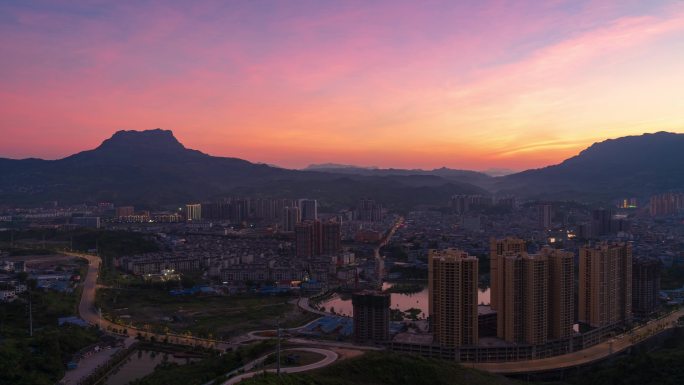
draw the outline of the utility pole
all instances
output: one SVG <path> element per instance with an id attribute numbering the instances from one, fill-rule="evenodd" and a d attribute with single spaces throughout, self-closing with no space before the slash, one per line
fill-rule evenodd
<path id="1" fill-rule="evenodd" d="M 29 294 L 29 334 L 31 338 L 33 335 L 33 329 L 32 310 L 32 299 L 30 291 Z"/>
<path id="2" fill-rule="evenodd" d="M 277 375 L 280 376 L 281 362 L 280 355 L 281 357 L 281 344 L 280 337 L 281 339 L 279 320 L 277 322 Z"/>

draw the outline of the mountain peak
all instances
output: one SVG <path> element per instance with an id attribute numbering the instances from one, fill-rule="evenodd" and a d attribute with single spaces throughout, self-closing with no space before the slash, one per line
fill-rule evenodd
<path id="1" fill-rule="evenodd" d="M 162 150 L 170 151 L 177 150 L 183 150 L 186 148 L 174 137 L 172 130 L 163 130 L 158 128 L 156 129 L 139 131 L 133 130 L 120 130 L 113 134 L 110 138 L 105 140 L 98 148 L 98 150 L 123 149 L 136 149 L 157 151 Z"/>

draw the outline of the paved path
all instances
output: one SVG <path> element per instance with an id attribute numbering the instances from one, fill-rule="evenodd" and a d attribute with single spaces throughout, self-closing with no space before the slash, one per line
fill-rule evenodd
<path id="1" fill-rule="evenodd" d="M 99 350 L 99 352 L 90 354 L 90 355 L 78 361 L 78 367 L 67 371 L 64 377 L 60 383 L 67 385 L 77 384 L 95 371 L 99 367 L 107 363 L 115 353 L 119 352 L 122 348 L 116 348 Z"/>
<path id="2" fill-rule="evenodd" d="M 650 321 L 646 324 L 631 331 L 589 348 L 571 353 L 542 359 L 510 362 L 463 364 L 465 366 L 496 373 L 507 374 L 543 372 L 590 364 L 607 358 L 630 348 L 644 339 L 665 329 L 675 327 L 680 317 L 684 316 L 684 308 L 658 319 Z"/>
<path id="3" fill-rule="evenodd" d="M 129 346 L 135 341 L 134 337 L 139 334 L 148 338 L 153 336 L 160 341 L 168 337 L 173 343 L 192 346 L 199 345 L 206 347 L 211 347 L 224 350 L 235 345 L 230 343 L 177 335 L 167 335 L 151 333 L 132 327 L 123 326 L 101 318 L 95 306 L 96 290 L 101 286 L 97 284 L 101 260 L 98 256 L 87 254 L 67 252 L 64 254 L 74 257 L 85 258 L 88 262 L 88 270 L 84 281 L 79 308 L 79 316 L 91 325 L 97 325 L 105 331 L 109 327 L 120 330 L 126 328 L 128 337 L 125 342 L 125 347 Z M 62 381 L 66 384 L 75 384 L 95 371 L 97 367 L 107 362 L 117 350 L 111 349 L 96 353 L 79 361 L 77 369 L 67 371 Z"/>
<path id="4" fill-rule="evenodd" d="M 289 367 L 281 368 L 281 373 L 296 373 L 308 371 L 321 368 L 329 365 L 337 360 L 338 356 L 336 352 L 327 349 L 311 348 L 294 348 L 283 350 L 284 351 L 291 350 L 306 351 L 323 355 L 325 357 L 320 361 L 307 365 L 295 367 Z M 236 384 L 245 379 L 250 378 L 256 375 L 263 373 L 263 370 L 245 373 L 232 378 L 223 383 L 222 385 L 231 385 Z M 268 355 L 248 363 L 248 364 L 243 367 L 244 370 L 251 370 L 261 362 L 266 359 Z M 277 369 L 267 369 L 266 372 L 275 373 Z"/>
<path id="5" fill-rule="evenodd" d="M 109 327 L 120 330 L 125 328 L 129 336 L 134 337 L 139 334 L 147 338 L 153 337 L 161 341 L 168 338 L 170 342 L 182 345 L 194 346 L 199 345 L 205 347 L 223 350 L 237 346 L 234 344 L 226 342 L 173 334 L 161 334 L 149 332 L 129 326 L 125 326 L 117 324 L 102 318 L 95 306 L 96 290 L 98 286 L 97 282 L 101 260 L 98 256 L 87 254 L 67 252 L 66 254 L 71 256 L 83 258 L 87 260 L 89 265 L 83 288 L 81 299 L 79 306 L 79 314 L 84 320 L 93 325 L 98 325 L 101 329 L 105 330 Z"/>
<path id="6" fill-rule="evenodd" d="M 331 313 L 329 313 L 315 309 L 310 306 L 309 299 L 308 297 L 300 297 L 297 301 L 297 306 L 302 309 L 309 312 L 319 315 L 324 316 L 335 316 Z"/>

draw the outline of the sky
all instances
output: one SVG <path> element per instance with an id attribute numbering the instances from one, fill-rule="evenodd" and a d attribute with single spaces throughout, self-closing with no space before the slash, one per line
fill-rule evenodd
<path id="1" fill-rule="evenodd" d="M 486 169 L 493 168 L 525 169 L 557 163 L 599 140 L 656 131 L 684 132 L 684 0 L 561 1 L 379 1 L 259 1 L 58 1 L 3 0 L 0 4 L 0 157 L 57 159 L 96 146 L 118 130 L 170 129 L 185 146 L 218 156 L 229 156 L 294 168 L 326 162 L 386 167 Z"/>

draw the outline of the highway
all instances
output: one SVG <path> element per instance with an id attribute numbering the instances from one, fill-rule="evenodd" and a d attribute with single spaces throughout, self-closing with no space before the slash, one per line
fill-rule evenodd
<path id="1" fill-rule="evenodd" d="M 676 325 L 680 317 L 684 316 L 684 308 L 656 320 L 653 320 L 642 326 L 634 329 L 629 332 L 615 337 L 609 340 L 589 348 L 571 353 L 542 359 L 520 361 L 488 363 L 463 363 L 464 366 L 501 374 L 519 374 L 549 371 L 586 365 L 605 359 L 615 354 L 622 352 L 638 343 L 644 339 L 661 331 Z"/>

